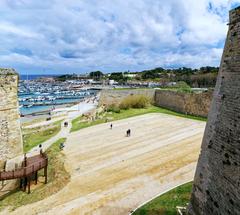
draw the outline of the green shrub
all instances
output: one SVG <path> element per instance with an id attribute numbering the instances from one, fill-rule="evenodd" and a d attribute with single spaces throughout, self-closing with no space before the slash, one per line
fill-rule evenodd
<path id="1" fill-rule="evenodd" d="M 173 88 L 177 89 L 178 91 L 185 92 L 191 92 L 192 90 L 190 86 L 185 82 L 184 81 L 181 81 L 177 82 L 177 83 Z"/>
<path id="2" fill-rule="evenodd" d="M 146 108 L 150 103 L 150 99 L 147 97 L 143 95 L 130 95 L 123 99 L 119 106 L 121 110 L 122 109 L 137 108 Z"/>
<path id="3" fill-rule="evenodd" d="M 116 104 L 112 104 L 107 107 L 107 112 L 109 112 L 120 113 L 120 109 Z"/>

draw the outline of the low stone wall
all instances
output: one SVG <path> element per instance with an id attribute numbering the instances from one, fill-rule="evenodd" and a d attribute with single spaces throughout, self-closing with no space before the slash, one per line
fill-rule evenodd
<path id="1" fill-rule="evenodd" d="M 157 106 L 162 107 L 178 112 L 192 115 L 196 116 L 207 117 L 210 107 L 213 94 L 212 90 L 207 92 L 201 93 L 188 93 L 172 91 L 160 90 L 156 90 L 155 95 L 155 99 L 154 99 L 156 107 Z"/>
<path id="2" fill-rule="evenodd" d="M 152 100 L 154 100 L 155 92 L 155 90 L 153 89 L 128 89 L 124 90 L 105 90 L 101 91 L 101 97 L 100 95 L 99 105 L 109 105 L 114 104 L 118 105 L 123 99 L 130 95 L 144 95 L 148 97 Z"/>

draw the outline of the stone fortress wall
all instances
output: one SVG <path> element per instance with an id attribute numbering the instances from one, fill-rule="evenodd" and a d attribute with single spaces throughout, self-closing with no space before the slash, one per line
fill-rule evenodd
<path id="1" fill-rule="evenodd" d="M 118 90 L 103 90 L 101 93 L 100 99 L 99 101 L 99 105 L 109 105 L 114 104 L 118 105 L 123 99 L 130 95 L 144 95 L 148 97 L 152 100 L 154 100 L 155 92 L 155 90 L 153 89 L 122 89 Z"/>
<path id="2" fill-rule="evenodd" d="M 195 175 L 192 195 L 190 204 L 187 212 L 192 215 L 203 215 L 208 214 L 215 215 L 235 215 L 240 214 L 240 7 L 230 11 L 230 19 L 229 28 L 216 85 L 206 128 L 202 144 L 201 151 Z"/>
<path id="3" fill-rule="evenodd" d="M 178 112 L 196 116 L 207 117 L 210 107 L 213 92 L 209 91 L 201 93 L 189 93 L 173 91 L 165 90 L 156 90 L 155 97 L 155 105 L 169 109 Z"/>
<path id="4" fill-rule="evenodd" d="M 201 93 L 189 93 L 179 92 L 167 90 L 143 89 L 127 89 L 125 90 L 105 90 L 101 92 L 100 101 L 100 105 L 106 104 L 105 105 L 118 104 L 126 97 L 130 95 L 134 95 L 139 94 L 144 95 L 150 98 L 156 106 L 166 108 L 178 112 L 192 115 L 197 116 L 207 117 L 209 110 L 212 98 L 212 91 Z"/>
<path id="5" fill-rule="evenodd" d="M 6 160 L 13 158 L 23 153 L 23 148 L 21 131 L 20 126 L 20 119 L 18 109 L 18 100 L 17 96 L 18 86 L 18 74 L 14 70 L 10 69 L 0 69 L 0 99 L 1 97 L 0 106 L 0 171 L 4 168 Z"/>

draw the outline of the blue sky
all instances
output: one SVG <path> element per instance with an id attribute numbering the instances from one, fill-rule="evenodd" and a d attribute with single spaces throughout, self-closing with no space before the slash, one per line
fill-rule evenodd
<path id="1" fill-rule="evenodd" d="M 0 0 L 0 67 L 9 67 L 17 69 L 21 74 L 31 73 L 35 74 L 42 73 L 84 73 L 96 70 L 107 72 L 128 71 L 140 71 L 146 69 L 158 67 L 172 68 L 185 66 L 195 68 L 208 65 L 215 66 L 219 65 L 227 31 L 228 11 L 232 8 L 240 5 L 240 0 L 197 0 L 128 0 L 124 1 L 120 0 L 49 0 L 45 1 L 25 0 Z"/>

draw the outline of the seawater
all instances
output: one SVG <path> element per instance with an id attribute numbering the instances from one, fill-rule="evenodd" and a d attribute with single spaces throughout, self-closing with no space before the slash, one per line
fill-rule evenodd
<path id="1" fill-rule="evenodd" d="M 67 104 L 73 104 L 77 102 L 79 102 L 82 100 L 79 98 L 75 98 L 77 99 L 61 99 L 53 101 L 51 105 L 35 105 L 31 107 L 21 107 L 20 109 L 20 113 L 24 115 L 27 115 L 45 111 L 50 111 L 54 108 L 55 108 L 56 105 Z M 20 104 L 21 106 L 21 103 Z"/>
<path id="2" fill-rule="evenodd" d="M 20 110 L 20 114 L 24 115 L 35 114 L 33 113 L 44 112 L 49 112 L 53 109 L 58 105 L 68 104 L 72 104 L 77 103 L 83 100 L 85 98 L 90 96 L 89 95 L 77 96 L 74 98 L 59 98 L 52 101 L 45 101 L 49 104 L 45 104 L 42 101 L 40 105 L 38 105 L 38 102 L 35 102 L 25 101 L 19 102 L 20 107 L 21 106 L 19 110 Z M 29 97 L 33 98 L 39 96 L 41 96 L 41 94 L 35 95 L 37 94 L 29 94 L 25 95 L 25 94 L 23 95 L 19 95 L 19 98 L 24 98 Z M 93 95 L 95 95 L 96 91 L 90 90 L 88 91 L 91 93 L 91 97 Z M 34 103 L 34 105 L 30 107 L 26 107 L 27 104 L 28 105 L 32 104 Z M 50 94 L 48 95 L 53 95 L 51 94 Z M 24 104 L 25 106 L 23 106 Z"/>

